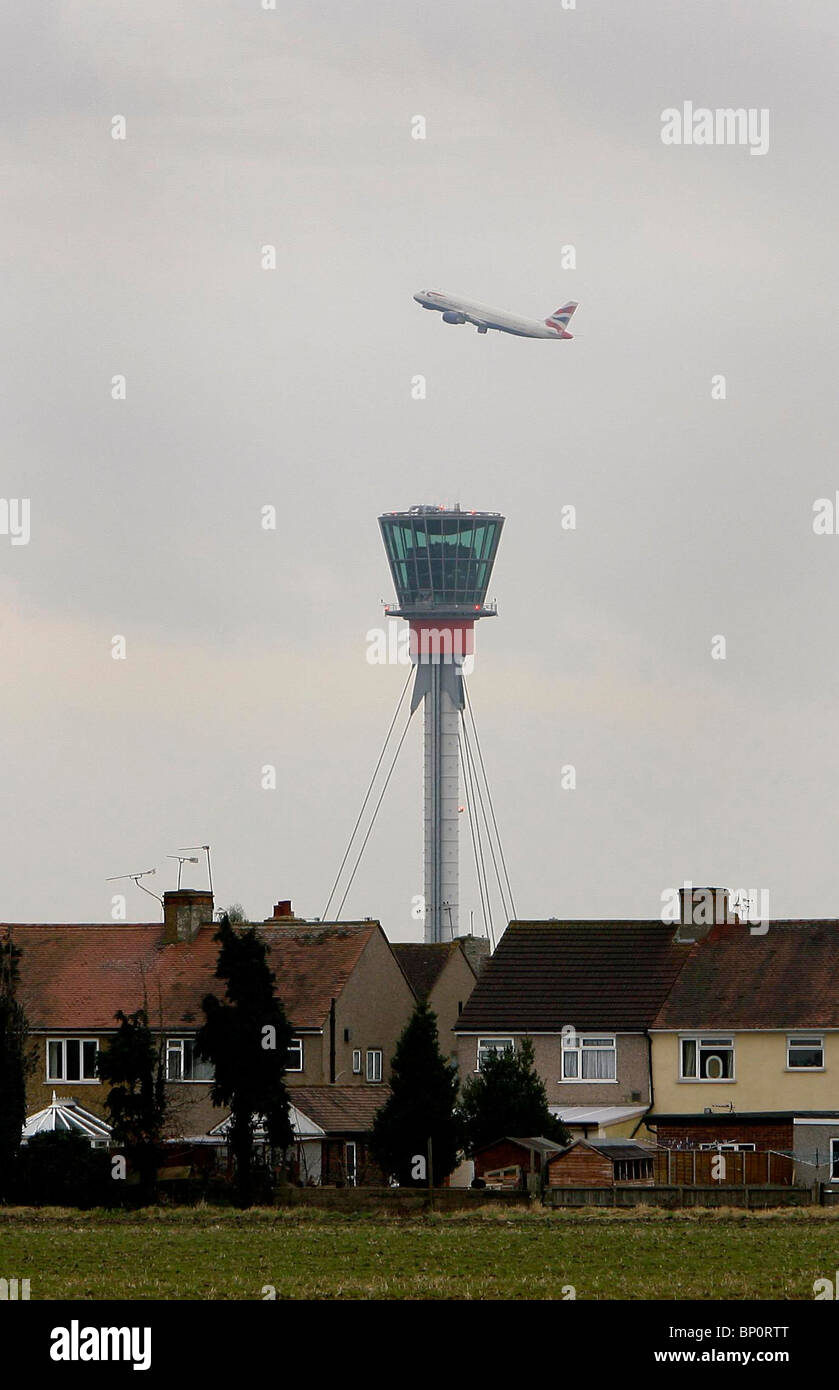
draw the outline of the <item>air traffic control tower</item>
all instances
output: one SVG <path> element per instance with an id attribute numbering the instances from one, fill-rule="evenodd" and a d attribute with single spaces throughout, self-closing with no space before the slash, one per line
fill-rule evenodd
<path id="1" fill-rule="evenodd" d="M 447 941 L 458 935 L 459 876 L 458 855 L 460 790 L 458 722 L 464 707 L 463 664 L 474 652 L 474 622 L 495 615 L 495 607 L 485 602 L 504 519 L 499 513 L 416 505 L 406 511 L 385 513 L 379 519 L 398 601 L 385 607 L 386 614 L 409 621 L 411 659 L 416 667 L 411 705 L 412 714 L 424 699 L 424 847 L 425 941 Z"/>

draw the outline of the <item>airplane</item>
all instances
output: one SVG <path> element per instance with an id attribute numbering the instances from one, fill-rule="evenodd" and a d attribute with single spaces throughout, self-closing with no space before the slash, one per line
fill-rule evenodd
<path id="1" fill-rule="evenodd" d="M 533 320 L 516 316 L 434 290 L 423 290 L 412 296 L 424 309 L 441 311 L 444 322 L 450 324 L 472 323 L 480 334 L 485 334 L 490 328 L 515 335 L 533 338 L 570 339 L 574 336 L 567 331 L 567 326 L 578 305 L 575 301 L 567 303 L 543 320 Z"/>

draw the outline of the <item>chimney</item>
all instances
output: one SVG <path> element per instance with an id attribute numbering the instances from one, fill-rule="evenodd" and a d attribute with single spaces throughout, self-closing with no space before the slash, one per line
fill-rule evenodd
<path id="1" fill-rule="evenodd" d="M 454 939 L 459 942 L 464 954 L 477 977 L 490 957 L 490 944 L 488 938 L 471 935 L 465 935 Z"/>
<path id="2" fill-rule="evenodd" d="M 213 894 L 208 890 L 181 889 L 164 892 L 164 930 L 163 939 L 165 944 L 172 944 L 179 941 L 193 941 L 200 926 L 211 923 L 213 919 Z"/>
<path id="3" fill-rule="evenodd" d="M 282 922 L 300 921 L 293 912 L 291 900 L 280 900 L 275 904 L 271 918 L 265 919 L 266 924 Z"/>
<path id="4" fill-rule="evenodd" d="M 676 941 L 689 944 L 703 939 L 714 926 L 722 925 L 734 919 L 729 916 L 729 889 L 705 887 L 695 887 L 687 882 L 679 891 L 680 903 L 680 921 L 676 933 Z"/>

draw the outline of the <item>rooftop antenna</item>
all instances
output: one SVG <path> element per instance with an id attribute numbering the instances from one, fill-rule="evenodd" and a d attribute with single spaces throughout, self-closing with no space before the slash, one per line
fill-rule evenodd
<path id="1" fill-rule="evenodd" d="M 181 847 L 180 853 L 188 853 L 194 850 L 203 850 L 206 855 L 207 863 L 209 887 L 210 893 L 213 893 L 213 885 L 211 865 L 210 847 L 209 843 L 204 845 L 188 847 Z M 187 862 L 197 862 L 197 860 L 190 860 Z M 179 887 L 180 885 L 180 876 L 179 878 Z M 176 856 L 167 856 L 170 857 L 178 857 Z"/>
<path id="2" fill-rule="evenodd" d="M 200 862 L 197 855 L 192 856 L 176 855 L 166 855 L 167 858 L 177 859 L 179 864 L 177 884 L 177 889 L 180 890 L 181 884 L 182 867 L 185 862 L 197 864 Z"/>
<path id="3" fill-rule="evenodd" d="M 156 874 L 156 869 L 152 869 L 124 875 L 107 877 L 106 881 L 117 881 L 130 879 L 135 882 L 136 886 L 163 905 L 163 899 L 146 888 L 139 880 L 143 877 Z"/>

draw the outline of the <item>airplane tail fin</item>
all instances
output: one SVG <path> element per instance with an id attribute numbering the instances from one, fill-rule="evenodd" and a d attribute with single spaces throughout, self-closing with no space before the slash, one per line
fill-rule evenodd
<path id="1" fill-rule="evenodd" d="M 572 301 L 559 308 L 545 320 L 546 326 L 556 329 L 561 330 L 561 336 L 569 339 L 574 336 L 567 332 L 568 324 L 575 311 L 578 306 L 577 302 Z"/>

